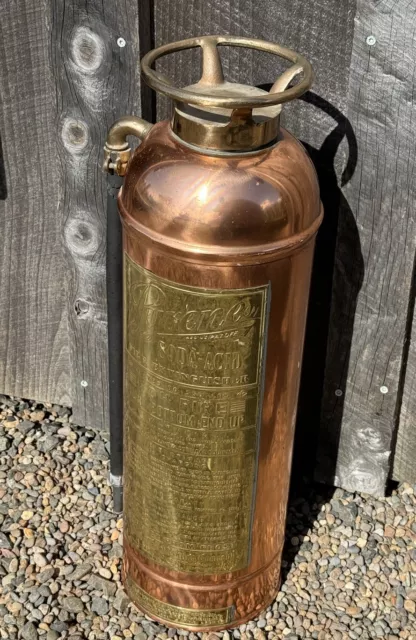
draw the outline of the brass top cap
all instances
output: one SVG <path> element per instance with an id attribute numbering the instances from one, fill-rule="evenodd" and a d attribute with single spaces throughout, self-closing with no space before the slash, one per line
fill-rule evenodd
<path id="1" fill-rule="evenodd" d="M 143 59 L 141 65 L 144 77 L 149 86 L 173 99 L 175 103 L 172 121 L 172 131 L 186 143 L 198 148 L 221 152 L 250 152 L 273 143 L 278 137 L 281 105 L 302 95 L 312 85 L 313 73 L 311 65 L 304 57 L 297 53 L 274 43 L 255 39 L 232 36 L 205 36 L 188 39 L 162 46 L 149 52 Z M 292 66 L 277 79 L 269 92 L 250 86 L 225 81 L 218 49 L 219 45 L 230 45 L 261 50 L 275 54 L 292 62 Z M 174 87 L 167 78 L 152 68 L 156 60 L 170 53 L 195 47 L 202 47 L 202 74 L 198 83 L 185 88 Z M 288 88 L 292 80 L 301 74 L 302 78 L 295 86 Z"/>

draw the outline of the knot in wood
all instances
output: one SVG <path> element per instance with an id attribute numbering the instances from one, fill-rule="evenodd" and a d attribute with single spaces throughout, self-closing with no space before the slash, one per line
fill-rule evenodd
<path id="1" fill-rule="evenodd" d="M 71 44 L 71 51 L 73 60 L 76 65 L 86 73 L 94 73 L 100 66 L 104 60 L 105 45 L 101 37 L 89 28 L 84 26 L 79 26 L 74 32 Z"/>
<path id="2" fill-rule="evenodd" d="M 88 301 L 84 299 L 78 298 L 75 302 L 74 306 L 76 315 L 80 318 L 84 318 L 85 316 L 89 315 L 90 307 L 90 305 Z"/>
<path id="3" fill-rule="evenodd" d="M 70 153 L 79 153 L 83 151 L 87 145 L 89 137 L 87 124 L 81 120 L 69 117 L 66 117 L 63 123 L 61 136 L 65 147 Z"/>
<path id="4" fill-rule="evenodd" d="M 99 240 L 97 232 L 93 224 L 89 220 L 77 218 L 69 220 L 65 228 L 65 237 L 69 250 L 74 254 L 84 257 L 89 257 L 95 254 L 98 249 L 99 244 Z"/>

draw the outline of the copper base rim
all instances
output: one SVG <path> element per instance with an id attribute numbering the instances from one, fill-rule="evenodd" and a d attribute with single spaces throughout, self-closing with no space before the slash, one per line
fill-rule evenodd
<path id="1" fill-rule="evenodd" d="M 261 615 L 275 599 L 280 590 L 281 580 L 280 580 L 272 597 L 266 601 L 260 608 L 253 611 L 245 616 L 233 621 L 226 625 L 210 626 L 206 627 L 198 626 L 191 626 L 185 625 L 179 626 L 172 622 L 156 616 L 141 606 L 136 603 L 129 592 L 129 589 L 124 585 L 126 592 L 136 609 L 153 620 L 170 628 L 195 632 L 209 632 L 222 631 L 235 628 Z"/>
<path id="2" fill-rule="evenodd" d="M 161 566 L 157 569 L 146 564 L 146 558 L 140 555 L 138 551 L 131 545 L 126 534 L 124 534 L 124 541 L 123 545 L 125 556 L 134 557 L 134 561 L 140 566 L 140 570 L 152 579 L 159 582 L 163 582 L 170 586 L 178 587 L 182 589 L 192 589 L 197 588 L 202 591 L 219 591 L 230 590 L 251 581 L 265 572 L 277 563 L 280 567 L 281 552 L 276 553 L 269 562 L 263 565 L 259 568 L 239 578 L 228 579 L 218 583 L 204 584 L 194 583 L 182 580 L 174 579 L 159 572 L 164 570 Z M 126 575 L 123 567 L 123 577 Z"/>

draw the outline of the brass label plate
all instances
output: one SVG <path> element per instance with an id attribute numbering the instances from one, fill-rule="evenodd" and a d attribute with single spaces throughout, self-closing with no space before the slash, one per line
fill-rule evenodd
<path id="1" fill-rule="evenodd" d="M 131 545 L 152 561 L 169 569 L 190 573 L 209 574 L 233 572 L 247 567 L 250 561 L 251 531 L 254 505 L 262 395 L 263 361 L 268 295 L 268 285 L 247 289 L 212 290 L 179 285 L 156 276 L 125 257 L 125 518 L 126 536 Z"/>
<path id="2" fill-rule="evenodd" d="M 230 607 L 208 610 L 202 610 L 186 608 L 181 607 L 164 602 L 152 596 L 139 587 L 131 578 L 127 577 L 126 582 L 126 588 L 129 595 L 135 604 L 146 613 L 168 623 L 172 623 L 181 627 L 202 628 L 220 626 L 230 624 L 234 618 L 234 607 Z"/>

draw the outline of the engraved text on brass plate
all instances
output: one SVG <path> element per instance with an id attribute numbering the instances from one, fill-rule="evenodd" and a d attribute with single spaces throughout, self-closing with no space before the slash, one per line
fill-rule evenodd
<path id="1" fill-rule="evenodd" d="M 135 604 L 141 608 L 146 613 L 164 621 L 183 627 L 210 627 L 227 625 L 233 621 L 234 617 L 234 607 L 230 607 L 208 610 L 200 610 L 181 607 L 164 602 L 152 596 L 139 587 L 132 579 L 127 578 L 126 587 L 129 595 Z"/>
<path id="2" fill-rule="evenodd" d="M 250 559 L 251 528 L 254 503 L 258 448 L 267 297 L 268 285 L 255 288 L 219 290 L 197 288 L 176 284 L 158 277 L 125 257 L 125 348 L 126 368 L 125 391 L 125 525 L 127 539 L 142 554 L 158 564 L 174 570 L 206 574 L 236 571 L 247 566 Z"/>

